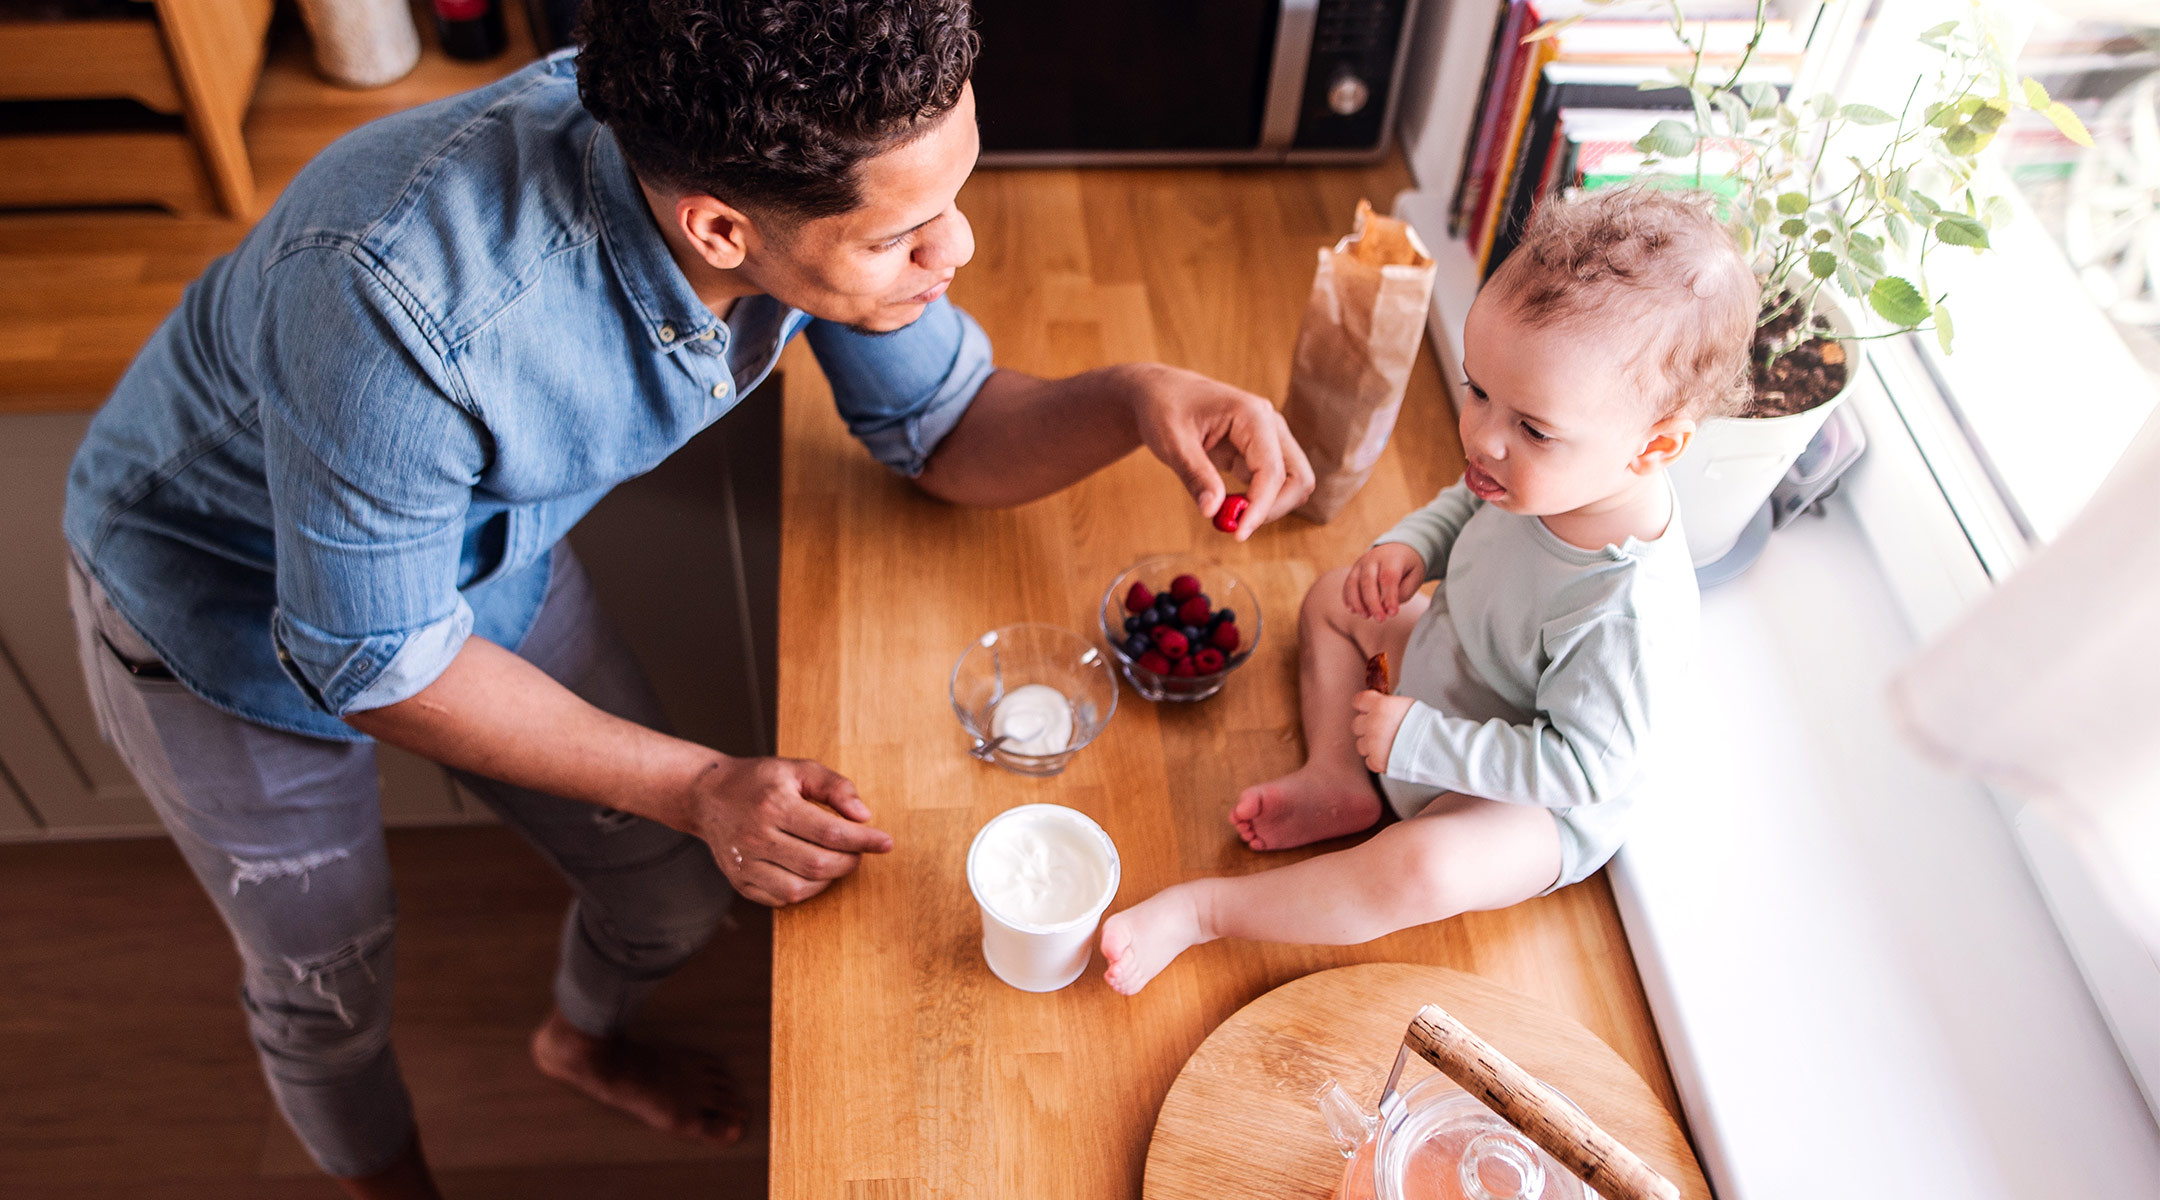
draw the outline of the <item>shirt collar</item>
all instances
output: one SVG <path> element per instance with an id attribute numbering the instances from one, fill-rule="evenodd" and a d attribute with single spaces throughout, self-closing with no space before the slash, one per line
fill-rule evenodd
<path id="1" fill-rule="evenodd" d="M 725 327 L 693 291 L 656 226 L 637 180 L 611 131 L 596 122 L 587 158 L 587 185 L 601 219 L 603 239 L 620 281 L 638 311 L 644 330 L 656 349 L 669 353 L 691 343 L 726 335 Z"/>

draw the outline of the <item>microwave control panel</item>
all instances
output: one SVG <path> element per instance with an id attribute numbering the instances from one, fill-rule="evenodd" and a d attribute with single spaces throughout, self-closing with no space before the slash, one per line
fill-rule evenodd
<path id="1" fill-rule="evenodd" d="M 1313 41 L 1293 148 L 1297 150 L 1365 150 L 1380 144 L 1400 46 L 1409 35 L 1406 23 L 1409 0 L 1320 0 L 1315 11 Z"/>

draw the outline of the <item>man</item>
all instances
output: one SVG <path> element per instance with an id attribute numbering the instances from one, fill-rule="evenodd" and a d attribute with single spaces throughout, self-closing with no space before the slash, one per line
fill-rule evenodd
<path id="1" fill-rule="evenodd" d="M 354 1197 L 435 1196 L 388 1037 L 394 915 L 377 805 L 371 738 L 444 762 L 563 871 L 574 887 L 550 1014 L 531 1044 L 542 1071 L 662 1128 L 727 1141 L 742 1125 L 715 1065 L 622 1039 L 640 1000 L 705 941 L 735 890 L 768 906 L 804 901 L 892 843 L 848 781 L 815 762 L 733 758 L 669 736 L 651 692 L 605 623 L 562 536 L 613 484 L 650 469 L 754 388 L 792 335 L 806 332 L 850 428 L 875 457 L 953 503 L 1012 505 L 1058 490 L 1143 445 L 1178 472 L 1205 517 L 1225 498 L 1211 454 L 1250 472 L 1252 505 L 1239 537 L 1303 501 L 1311 469 L 1267 401 L 1179 369 L 1131 364 L 1049 381 L 995 368 L 981 328 L 941 297 L 974 245 L 954 199 L 978 151 L 969 75 L 977 46 L 965 0 L 842 0 L 816 5 L 713 0 L 619 0 L 593 7 L 581 55 L 550 58 L 486 88 L 368 125 L 327 148 L 233 253 L 209 267 L 139 356 L 93 425 L 70 476 L 67 520 L 82 657 L 102 722 L 226 920 L 244 961 L 242 998 L 273 1094 L 316 1160 Z"/>

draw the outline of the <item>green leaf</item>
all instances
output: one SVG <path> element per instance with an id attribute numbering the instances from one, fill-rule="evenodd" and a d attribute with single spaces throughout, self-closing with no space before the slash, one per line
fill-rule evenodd
<path id="1" fill-rule="evenodd" d="M 2000 128 L 2009 115 L 2009 107 L 2001 101 L 1992 99 L 1987 101 L 1969 118 L 1968 123 L 1975 131 L 1984 134 L 1991 134 Z"/>
<path id="2" fill-rule="evenodd" d="M 1945 208 L 1942 204 L 1926 194 L 1915 190 L 1910 190 L 1909 195 L 1911 206 L 1916 213 L 1922 214 L 1931 217 Z"/>
<path id="3" fill-rule="evenodd" d="M 1938 303 L 1933 306 L 1934 330 L 1938 344 L 1944 354 L 1951 354 L 1954 335 L 1954 328 L 1950 314 L 1945 305 Z"/>
<path id="4" fill-rule="evenodd" d="M 1836 273 L 1839 264 L 1835 254 L 1826 250 L 1816 250 L 1809 253 L 1808 262 L 1810 274 L 1818 279 L 1827 279 Z"/>
<path id="5" fill-rule="evenodd" d="M 1843 106 L 1838 112 L 1839 116 L 1857 125 L 1870 126 L 1893 123 L 1896 119 L 1894 115 L 1878 107 L 1857 103 Z"/>
<path id="6" fill-rule="evenodd" d="M 1828 242 L 1832 239 L 1833 235 L 1828 229 L 1816 229 L 1812 236 L 1812 240 L 1815 244 L 1820 245 Z"/>
<path id="7" fill-rule="evenodd" d="M 1910 232 L 1905 221 L 1893 216 L 1885 220 L 1885 226 L 1890 238 L 1901 254 L 1910 254 Z"/>
<path id="8" fill-rule="evenodd" d="M 1959 125 L 1945 131 L 1942 137 L 1944 148 L 1954 155 L 1968 157 L 1976 153 L 1982 144 L 1978 135 L 1966 125 Z"/>
<path id="9" fill-rule="evenodd" d="M 1680 121 L 1667 119 L 1659 121 L 1634 144 L 1641 152 L 1669 157 L 1681 157 L 1694 153 L 1699 139 L 1695 131 Z"/>
<path id="10" fill-rule="evenodd" d="M 1757 196 L 1750 210 L 1754 220 L 1758 224 L 1768 224 L 1776 213 L 1770 198 Z"/>
<path id="11" fill-rule="evenodd" d="M 1934 228 L 1935 236 L 1945 244 L 1965 246 L 1984 249 L 1990 245 L 1987 229 L 1975 218 L 1959 214 L 1946 213 L 1941 215 Z"/>
<path id="12" fill-rule="evenodd" d="M 1836 280 L 1839 286 L 1847 295 L 1858 298 L 1866 294 L 1867 290 L 1851 267 L 1842 263 L 1837 267 Z"/>
<path id="13" fill-rule="evenodd" d="M 1818 120 L 1824 120 L 1836 114 L 1838 106 L 1834 97 L 1827 93 L 1820 93 L 1807 100 L 1807 106 L 1811 115 Z"/>
<path id="14" fill-rule="evenodd" d="M 1778 212 L 1790 215 L 1797 215 L 1805 212 L 1809 206 L 1809 198 L 1805 193 L 1789 191 L 1779 195 L 1775 201 Z"/>
<path id="15" fill-rule="evenodd" d="M 2041 111 L 2066 138 L 2079 145 L 2089 148 L 2095 146 L 2091 135 L 2075 112 L 2060 102 L 2052 102 Z"/>
<path id="16" fill-rule="evenodd" d="M 1715 100 L 1718 110 L 1725 118 L 1730 132 L 1737 134 L 1744 133 L 1751 119 L 1750 107 L 1732 92 L 1720 91 L 1715 94 Z"/>
<path id="17" fill-rule="evenodd" d="M 1992 232 L 2008 225 L 2012 219 L 2014 210 L 2009 201 L 2001 196 L 1990 196 L 1983 202 L 1981 217 L 1982 223 Z"/>
<path id="18" fill-rule="evenodd" d="M 1958 29 L 1959 22 L 1955 20 L 1946 21 L 1922 31 L 1918 36 L 1918 40 L 1924 44 L 1937 45 L 1944 38 Z"/>
<path id="19" fill-rule="evenodd" d="M 1779 227 L 1780 233 L 1787 237 L 1796 238 L 1805 234 L 1807 227 L 1805 220 L 1798 218 L 1791 218 L 1782 222 Z"/>
<path id="20" fill-rule="evenodd" d="M 1925 126 L 1939 128 L 1944 128 L 1958 120 L 1958 114 L 1954 106 L 1943 102 L 1930 102 L 1923 110 Z"/>
<path id="21" fill-rule="evenodd" d="M 1759 119 L 1768 118 L 1776 113 L 1779 107 L 1779 97 L 1775 88 L 1760 82 L 1750 82 L 1740 86 L 1738 93 L 1743 102 L 1747 104 L 1752 118 Z"/>
<path id="22" fill-rule="evenodd" d="M 1930 317 L 1930 306 L 1909 281 L 1897 276 L 1887 276 L 1874 284 L 1867 294 L 1870 306 L 1885 319 L 1903 328 L 1913 328 Z"/>
<path id="23" fill-rule="evenodd" d="M 2031 77 L 2025 77 L 2022 82 L 2023 91 L 2027 103 L 2032 109 L 2045 110 L 2052 101 L 2045 87 L 2037 80 Z"/>

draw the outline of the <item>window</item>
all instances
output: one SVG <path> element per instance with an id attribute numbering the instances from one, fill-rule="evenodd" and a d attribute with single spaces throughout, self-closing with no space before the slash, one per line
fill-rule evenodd
<path id="1" fill-rule="evenodd" d="M 1994 141 L 1980 189 L 2009 199 L 2013 219 L 1995 232 L 1991 252 L 1930 255 L 1930 283 L 1948 293 L 1958 326 L 1952 354 L 1944 355 L 1929 337 L 1908 339 L 1921 379 L 1934 381 L 1961 446 L 1922 444 L 1938 474 L 1959 470 L 1960 460 L 1983 474 L 2022 541 L 2046 541 L 2074 516 L 2129 446 L 2160 400 L 2160 10 L 2123 0 L 2015 0 L 1993 0 L 2018 74 L 2033 77 L 2082 118 L 2096 145 L 2078 146 L 2038 114 L 2020 108 Z M 1841 95 L 1898 111 L 1916 74 L 1930 65 L 1917 33 L 1939 21 L 1970 16 L 1964 0 L 1874 0 L 1842 34 L 1850 40 L 1834 82 Z M 2147 25 L 2126 23 L 2142 6 Z"/>

